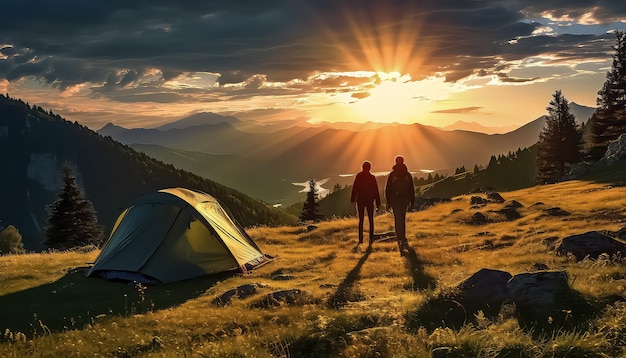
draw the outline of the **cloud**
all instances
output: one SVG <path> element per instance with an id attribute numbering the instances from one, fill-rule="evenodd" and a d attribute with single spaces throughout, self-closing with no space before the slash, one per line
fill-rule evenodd
<path id="1" fill-rule="evenodd" d="M 474 112 L 481 110 L 483 107 L 472 106 L 472 107 L 457 108 L 453 109 L 441 110 L 434 111 L 431 113 L 436 113 L 457 114 L 462 114 Z"/>
<path id="2" fill-rule="evenodd" d="M 242 85 L 227 88 L 207 90 L 214 96 L 234 96 L 238 98 L 309 90 L 338 91 L 359 86 L 357 93 L 365 93 L 367 84 L 375 86 L 375 77 L 336 76 L 318 77 L 319 73 L 346 73 L 350 71 L 397 70 L 418 79 L 441 74 L 451 83 L 476 74 L 499 75 L 503 81 L 532 81 L 528 79 L 502 76 L 502 66 L 534 56 L 553 57 L 555 62 L 605 57 L 612 38 L 610 34 L 579 34 L 546 33 L 547 17 L 575 22 L 605 24 L 626 19 L 626 3 L 622 1 L 555 1 L 444 0 L 435 2 L 404 0 L 305 0 L 173 1 L 69 0 L 58 2 L 46 0 L 4 1 L 0 3 L 0 79 L 15 81 L 29 77 L 62 91 L 85 83 L 99 95 L 126 101 L 178 101 L 187 98 L 185 94 L 172 95 L 160 86 L 186 73 L 202 72 L 217 74 L 219 86 Z M 132 87 L 144 94 L 118 95 Z M 160 79 L 155 82 L 150 69 L 159 69 Z M 285 86 L 268 86 L 267 83 L 285 83 Z M 154 95 L 154 91 L 164 91 L 165 95 Z M 151 86 L 142 85 L 149 79 L 153 82 Z"/>
<path id="3" fill-rule="evenodd" d="M 534 16 L 549 16 L 556 20 L 561 19 L 564 21 L 575 22 L 582 21 L 588 24 L 592 23 L 603 24 L 622 21 L 626 18 L 626 3 L 619 1 L 603 0 L 587 1 L 589 0 L 573 1 L 548 0 L 539 2 L 532 0 L 519 0 L 512 2 L 525 13 Z"/>
<path id="4" fill-rule="evenodd" d="M 358 93 L 354 93 L 350 96 L 353 98 L 362 99 L 366 98 L 370 96 L 370 93 L 368 92 L 356 92 Z"/>

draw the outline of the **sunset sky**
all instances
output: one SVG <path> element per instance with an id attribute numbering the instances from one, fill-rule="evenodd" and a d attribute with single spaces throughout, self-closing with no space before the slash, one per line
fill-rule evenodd
<path id="1" fill-rule="evenodd" d="M 615 36 L 612 31 L 626 29 L 626 1 L 607 0 L 585 1 L 547 0 L 416 0 L 412 1 L 352 0 L 202 0 L 186 1 L 138 0 L 24 0 L 0 2 L 0 92 L 47 109 L 97 130 L 108 122 L 127 127 L 153 127 L 199 112 L 212 112 L 265 123 L 282 120 L 305 121 L 401 122 L 445 126 L 459 120 L 474 121 L 490 127 L 522 125 L 544 114 L 553 93 L 560 88 L 568 101 L 592 107 L 610 66 Z"/>

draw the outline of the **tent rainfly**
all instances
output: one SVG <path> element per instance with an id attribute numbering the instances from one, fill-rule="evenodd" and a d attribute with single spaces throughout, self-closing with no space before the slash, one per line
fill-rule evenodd
<path id="1" fill-rule="evenodd" d="M 183 280 L 204 275 L 240 269 L 246 271 L 268 260 L 268 256 L 264 255 L 242 227 L 235 222 L 215 198 L 203 192 L 180 188 L 169 188 L 138 198 L 120 214 L 107 241 L 93 265 L 88 272 L 87 277 L 96 275 L 109 279 L 118 279 L 148 283 L 160 282 L 165 283 Z"/>

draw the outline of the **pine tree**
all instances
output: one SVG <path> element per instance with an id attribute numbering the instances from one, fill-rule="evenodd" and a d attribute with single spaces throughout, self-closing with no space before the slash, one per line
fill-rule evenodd
<path id="1" fill-rule="evenodd" d="M 59 197 L 50 207 L 51 211 L 46 228 L 46 232 L 47 240 L 43 243 L 49 248 L 60 250 L 66 250 L 75 247 L 90 245 L 94 245 L 98 246 L 102 243 L 103 237 L 103 229 L 98 223 L 96 212 L 91 202 L 85 198 L 77 183 L 76 178 L 73 174 L 69 166 L 65 165 L 63 169 L 64 176 L 63 181 L 64 183 Z"/>
<path id="2" fill-rule="evenodd" d="M 306 200 L 303 205 L 302 213 L 300 215 L 300 221 L 306 222 L 311 220 L 315 222 L 319 221 L 323 219 L 323 215 L 319 214 L 318 190 L 317 189 L 316 182 L 312 177 L 309 181 L 309 189 Z"/>
<path id="3" fill-rule="evenodd" d="M 614 140 L 622 134 L 626 132 L 626 32 L 616 31 L 616 43 L 613 47 L 614 52 L 611 70 L 606 75 L 606 80 L 602 88 L 598 93 L 597 103 L 598 107 L 588 122 L 589 126 L 589 140 L 587 152 L 590 159 L 595 160 L 601 158 L 604 154 L 609 141 Z"/>
<path id="4" fill-rule="evenodd" d="M 536 164 L 536 181 L 541 184 L 559 182 L 565 173 L 566 164 L 576 163 L 581 160 L 582 136 L 582 132 L 577 128 L 574 115 L 572 113 L 568 102 L 559 89 L 553 94 L 553 99 L 547 109 L 549 114 L 546 119 L 546 123 L 539 137 Z"/>

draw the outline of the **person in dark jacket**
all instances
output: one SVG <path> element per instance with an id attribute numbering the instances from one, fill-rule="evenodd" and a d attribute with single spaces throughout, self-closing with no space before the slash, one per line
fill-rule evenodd
<path id="1" fill-rule="evenodd" d="M 362 163 L 362 171 L 357 174 L 354 181 L 351 194 L 351 202 L 356 204 L 359 221 L 358 232 L 359 244 L 363 243 L 364 212 L 367 210 L 369 223 L 369 239 L 370 245 L 374 240 L 374 204 L 377 210 L 380 206 L 380 196 L 376 179 L 374 175 L 370 173 L 371 168 L 371 164 L 368 160 Z"/>
<path id="2" fill-rule="evenodd" d="M 406 254 L 408 246 L 406 235 L 406 212 L 414 207 L 415 195 L 413 179 L 404 162 L 404 158 L 398 155 L 395 159 L 395 163 L 388 177 L 385 188 L 385 193 L 387 204 L 393 211 L 395 227 L 395 231 L 398 242 L 399 249 L 402 256 Z"/>

